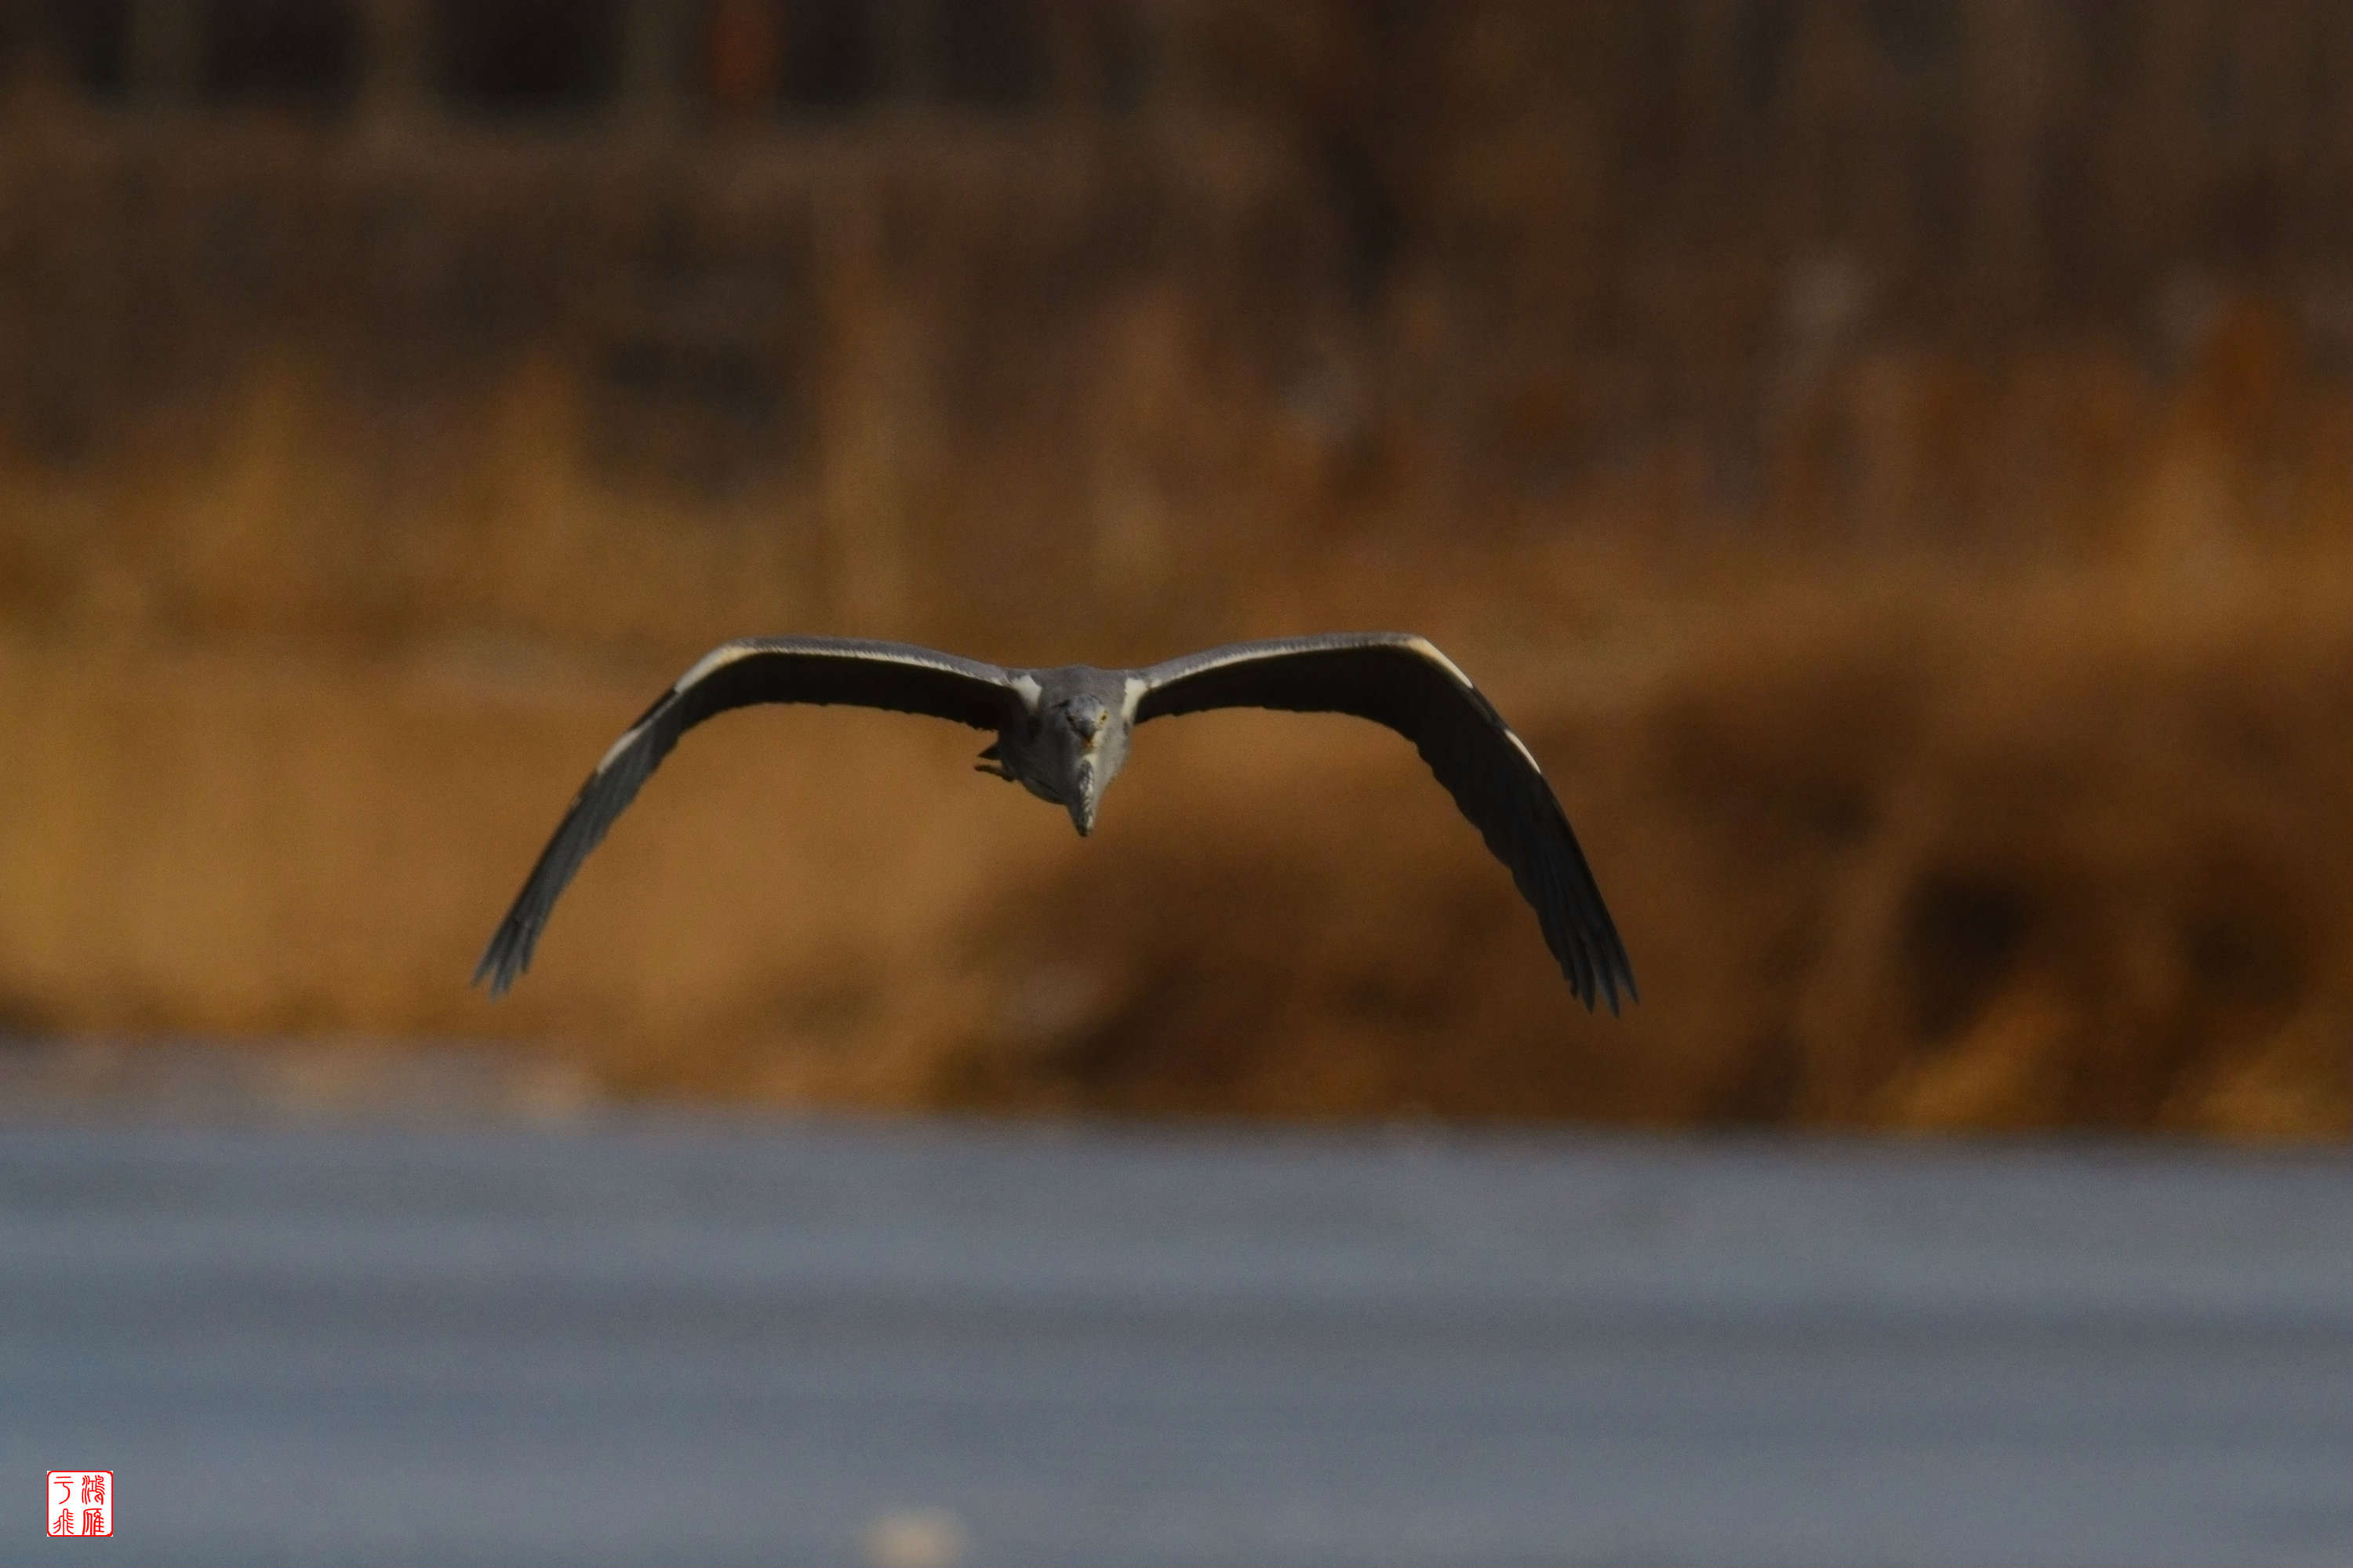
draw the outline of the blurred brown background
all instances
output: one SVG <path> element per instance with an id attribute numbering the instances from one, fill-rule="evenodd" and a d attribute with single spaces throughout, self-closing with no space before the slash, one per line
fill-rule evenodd
<path id="1" fill-rule="evenodd" d="M 2331 0 L 6 0 L 0 137 L 0 1027 L 16 1035 L 500 1039 L 578 1063 L 614 1089 L 868 1105 L 1947 1128 L 2124 1127 L 2311 1138 L 2353 1128 L 2353 10 Z M 1400 741 L 1347 720 L 1219 715 L 1148 729 L 1087 845 L 1059 813 L 965 768 L 980 738 L 884 715 L 763 711 L 718 723 L 683 746 L 560 906 L 535 972 L 495 1008 L 463 986 L 474 956 L 587 766 L 652 694 L 721 638 L 788 629 L 906 636 L 1011 662 L 1146 661 L 1224 637 L 1355 627 L 1425 630 L 1481 679 L 1549 766 L 1623 927 L 1647 1000 L 1619 1022 L 1577 1011 L 1509 883 Z"/>

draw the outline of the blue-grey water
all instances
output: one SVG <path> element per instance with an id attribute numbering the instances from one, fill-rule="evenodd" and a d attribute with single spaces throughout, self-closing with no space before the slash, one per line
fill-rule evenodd
<path id="1" fill-rule="evenodd" d="M 0 1133 L 0 1562 L 206 1564 L 2343 1564 L 2353 1562 L 2353 1163 L 2339 1154 L 1652 1141 L 1581 1137 L 1158 1131 L 698 1119 L 681 1115 L 536 1130 L 14 1128 Z M 106 1544 L 42 1538 L 37 1471 L 113 1468 L 119 1533 Z"/>

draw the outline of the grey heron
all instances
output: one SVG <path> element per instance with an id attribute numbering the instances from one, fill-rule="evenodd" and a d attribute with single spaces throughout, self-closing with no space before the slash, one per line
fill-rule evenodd
<path id="1" fill-rule="evenodd" d="M 1530 751 L 1464 673 L 1426 639 L 1403 632 L 1312 636 L 1229 644 L 1138 669 L 1006 668 L 907 644 L 822 637 L 751 638 L 726 642 L 700 660 L 617 740 L 584 784 L 487 948 L 472 979 L 501 996 L 526 969 L 554 903 L 585 859 L 687 729 L 724 710 L 756 704 L 851 705 L 936 716 L 997 734 L 978 766 L 1066 810 L 1082 837 L 1091 832 L 1104 790 L 1125 762 L 1133 727 L 1154 718 L 1230 707 L 1348 714 L 1384 725 L 1409 739 L 1535 908 L 1547 947 L 1586 1007 L 1637 997 L 1629 959 L 1566 816 Z"/>

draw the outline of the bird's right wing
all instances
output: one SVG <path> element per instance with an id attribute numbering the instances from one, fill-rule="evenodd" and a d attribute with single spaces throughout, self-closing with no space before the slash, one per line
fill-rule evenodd
<path id="1" fill-rule="evenodd" d="M 1630 960 L 1565 813 L 1526 747 L 1457 666 L 1425 639 L 1404 633 L 1362 633 L 1296 638 L 1226 645 L 1137 671 L 1129 679 L 1132 722 L 1228 706 L 1345 713 L 1380 723 L 1409 738 L 1536 913 L 1545 939 L 1577 997 L 1589 1007 L 1604 998 L 1615 1013 L 1621 993 L 1636 997 Z"/>
<path id="2" fill-rule="evenodd" d="M 723 644 L 698 662 L 614 744 L 581 789 L 482 956 L 473 978 L 477 985 L 488 979 L 492 996 L 502 995 L 526 969 L 554 902 L 586 857 L 687 729 L 723 711 L 756 703 L 853 705 L 941 717 L 982 729 L 999 729 L 1022 709 L 1026 698 L 1013 671 L 905 644 L 813 637 L 742 640 Z"/>

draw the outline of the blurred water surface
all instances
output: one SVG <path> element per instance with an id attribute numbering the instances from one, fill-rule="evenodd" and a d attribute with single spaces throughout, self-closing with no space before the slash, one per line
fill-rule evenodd
<path id="1" fill-rule="evenodd" d="M 758 1121 L 638 1113 L 533 1128 L 15 1127 L 0 1138 L 0 1450 L 26 1503 L 0 1562 L 54 1561 L 30 1511 L 34 1470 L 111 1467 L 122 1501 L 111 1561 L 183 1563 L 529 1563 L 1518 1564 L 2340 1563 L 2353 1559 L 2353 1167 L 2339 1152 L 2266 1155 L 2156 1148 L 1652 1141 L 1585 1137 Z"/>

